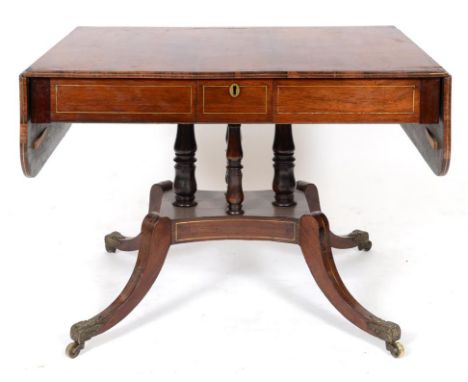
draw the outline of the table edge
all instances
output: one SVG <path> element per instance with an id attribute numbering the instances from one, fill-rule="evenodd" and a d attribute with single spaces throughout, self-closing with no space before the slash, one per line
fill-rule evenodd
<path id="1" fill-rule="evenodd" d="M 368 72 L 353 72 L 331 71 L 323 72 L 311 71 L 291 72 L 287 71 L 269 72 L 262 72 L 258 71 L 254 72 L 146 72 L 132 71 L 128 72 L 80 71 L 34 71 L 27 69 L 20 76 L 29 78 L 38 77 L 63 78 L 119 78 L 126 79 L 130 78 L 143 79 L 336 79 L 344 78 L 349 79 L 382 78 L 422 78 L 447 77 L 451 75 L 442 67 L 438 67 L 433 70 L 423 71 L 405 71 L 397 72 L 393 71 L 389 72 L 382 71 Z"/>

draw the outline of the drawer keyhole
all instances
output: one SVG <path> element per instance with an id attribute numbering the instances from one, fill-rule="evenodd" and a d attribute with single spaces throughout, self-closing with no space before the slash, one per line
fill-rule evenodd
<path id="1" fill-rule="evenodd" d="M 234 83 L 235 84 L 230 85 L 229 90 L 230 95 L 234 98 L 238 96 L 239 96 L 240 92 L 240 87 L 239 85 Z"/>

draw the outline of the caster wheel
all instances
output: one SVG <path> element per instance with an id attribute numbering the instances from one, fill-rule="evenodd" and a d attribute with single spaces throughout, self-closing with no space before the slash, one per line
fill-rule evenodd
<path id="1" fill-rule="evenodd" d="M 84 347 L 84 345 L 76 342 L 71 342 L 66 348 L 66 354 L 72 359 L 77 357 L 80 353 L 80 352 Z"/>
<path id="2" fill-rule="evenodd" d="M 387 343 L 386 345 L 386 349 L 391 353 L 393 357 L 398 358 L 404 357 L 403 356 L 405 352 L 404 346 L 399 342 L 395 342 L 393 343 Z"/>
<path id="3" fill-rule="evenodd" d="M 105 242 L 105 248 L 108 253 L 115 253 L 122 240 L 126 238 L 120 233 L 116 231 L 105 236 L 104 240 Z"/>

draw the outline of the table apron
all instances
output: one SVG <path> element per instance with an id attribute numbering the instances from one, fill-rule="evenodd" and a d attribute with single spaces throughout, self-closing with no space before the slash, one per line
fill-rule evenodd
<path id="1" fill-rule="evenodd" d="M 38 104 L 36 116 L 50 120 L 37 122 L 109 122 L 212 123 L 399 123 L 437 123 L 440 106 L 440 79 L 312 79 L 204 80 L 112 79 L 48 79 L 50 102 L 43 102 L 44 94 L 31 93 L 31 104 Z"/>

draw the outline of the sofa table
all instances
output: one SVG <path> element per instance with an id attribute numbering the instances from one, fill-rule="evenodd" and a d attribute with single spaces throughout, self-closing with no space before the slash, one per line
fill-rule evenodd
<path id="1" fill-rule="evenodd" d="M 157 278 L 171 245 L 195 241 L 231 239 L 269 240 L 298 244 L 315 281 L 334 307 L 349 321 L 366 332 L 383 340 L 393 356 L 400 357 L 404 349 L 399 342 L 401 331 L 397 324 L 379 318 L 368 311 L 349 293 L 339 275 L 332 256 L 332 248 L 357 248 L 366 251 L 372 247 L 368 234 L 360 229 L 340 237 L 331 231 L 326 217 L 321 211 L 317 189 L 313 184 L 295 180 L 292 124 L 337 123 L 399 123 L 435 174 L 444 175 L 448 169 L 450 157 L 450 108 L 451 76 L 395 27 L 210 28 L 170 28 L 78 27 L 20 75 L 20 148 L 22 168 L 26 176 L 36 176 L 72 124 L 88 122 L 177 123 L 177 134 L 175 144 L 175 179 L 151 186 L 149 211 L 142 223 L 140 234 L 131 238 L 114 231 L 104 238 L 107 252 L 139 250 L 136 265 L 127 284 L 116 300 L 100 313 L 71 327 L 72 342 L 67 348 L 67 354 L 74 359 L 89 339 L 108 330 L 123 319 L 137 306 Z M 276 125 L 273 146 L 273 178 L 271 190 L 243 192 L 241 124 L 268 123 Z M 195 172 L 196 150 L 195 123 L 226 123 L 226 192 L 197 191 Z"/>

